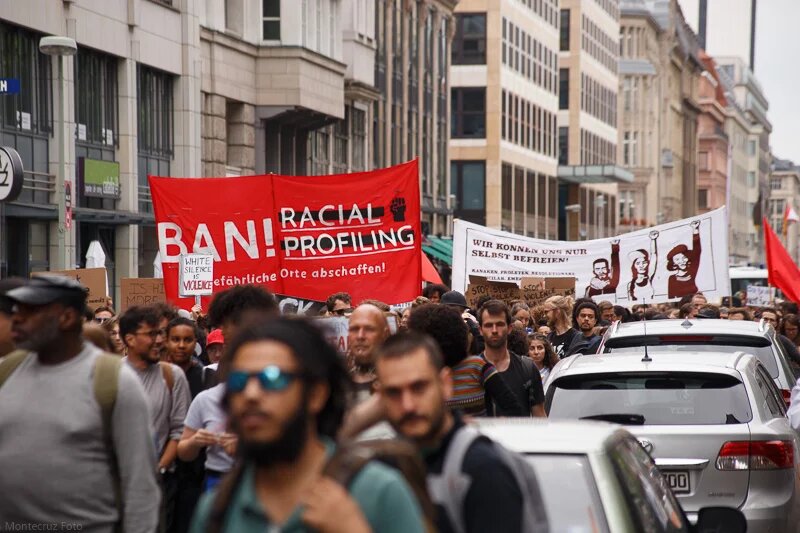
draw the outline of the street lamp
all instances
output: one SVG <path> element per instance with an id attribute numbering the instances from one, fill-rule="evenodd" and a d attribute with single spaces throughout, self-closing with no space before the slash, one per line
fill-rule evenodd
<path id="1" fill-rule="evenodd" d="M 66 142 L 64 118 L 64 83 L 63 68 L 64 56 L 76 55 L 77 49 L 76 41 L 72 38 L 60 36 L 48 36 L 40 39 L 39 46 L 40 53 L 58 57 L 58 155 L 59 167 L 56 182 L 56 194 L 58 214 L 58 228 L 56 269 L 66 269 L 70 267 L 66 257 L 66 199 L 65 195 L 66 181 L 66 165 L 65 158 Z"/>

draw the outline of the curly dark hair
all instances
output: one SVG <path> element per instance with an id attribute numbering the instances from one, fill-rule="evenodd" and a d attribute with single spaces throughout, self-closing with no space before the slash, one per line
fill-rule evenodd
<path id="1" fill-rule="evenodd" d="M 158 302 L 149 305 L 158 315 L 160 320 L 166 318 L 168 322 L 173 320 L 178 317 L 177 308 L 171 304 L 166 302 Z"/>
<path id="2" fill-rule="evenodd" d="M 119 333 L 120 337 L 126 345 L 125 340 L 126 335 L 131 334 L 135 334 L 141 324 L 143 323 L 149 326 L 158 327 L 161 318 L 157 311 L 151 306 L 132 306 L 125 311 L 119 318 Z"/>
<path id="3" fill-rule="evenodd" d="M 516 329 L 512 329 L 508 331 L 507 342 L 507 346 L 509 351 L 515 354 L 523 356 L 527 355 L 528 348 L 527 335 L 526 330 Z"/>
<path id="4" fill-rule="evenodd" d="M 278 305 L 273 295 L 263 288 L 255 285 L 240 285 L 219 293 L 213 299 L 209 307 L 208 320 L 212 327 L 221 327 L 224 322 L 229 321 L 237 325 L 245 313 L 249 311 L 261 312 L 265 314 L 278 314 Z"/>
<path id="5" fill-rule="evenodd" d="M 540 333 L 534 333 L 527 336 L 528 345 L 534 341 L 542 342 L 545 352 L 545 356 L 543 361 L 545 366 L 546 367 L 551 370 L 557 364 L 559 360 L 550 342 L 547 338 L 547 336 Z M 528 352 L 526 349 L 525 356 Z"/>
<path id="6" fill-rule="evenodd" d="M 230 369 L 240 349 L 246 344 L 268 340 L 275 341 L 285 345 L 291 350 L 297 361 L 304 382 L 309 384 L 324 383 L 329 387 L 329 395 L 325 404 L 317 417 L 317 430 L 320 435 L 335 438 L 341 425 L 346 410 L 352 384 L 343 359 L 326 340 L 321 330 L 308 319 L 292 317 L 278 317 L 267 322 L 245 328 L 228 344 L 220 364 Z M 229 397 L 227 391 L 222 404 L 227 407 Z"/>
<path id="7" fill-rule="evenodd" d="M 459 311 L 449 306 L 433 304 L 426 304 L 413 309 L 408 319 L 408 329 L 431 336 L 438 345 L 444 357 L 445 366 L 453 367 L 465 359 L 467 355 L 468 344 L 467 327 Z"/>
<path id="8" fill-rule="evenodd" d="M 425 287 L 422 292 L 422 296 L 430 299 L 434 293 L 438 293 L 440 297 L 444 294 L 450 290 L 448 287 L 442 284 L 432 284 Z"/>

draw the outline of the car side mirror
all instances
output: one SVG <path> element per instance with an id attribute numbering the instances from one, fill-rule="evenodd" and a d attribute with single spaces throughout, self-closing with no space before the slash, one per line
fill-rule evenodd
<path id="1" fill-rule="evenodd" d="M 692 529 L 696 533 L 746 533 L 747 529 L 747 525 L 745 517 L 738 509 L 726 507 L 706 507 L 699 510 L 697 525 Z"/>

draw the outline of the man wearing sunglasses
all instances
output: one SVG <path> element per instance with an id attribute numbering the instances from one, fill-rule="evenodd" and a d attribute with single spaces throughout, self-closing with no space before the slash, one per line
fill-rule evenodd
<path id="1" fill-rule="evenodd" d="M 159 493 L 156 481 L 155 456 L 145 393 L 134 372 L 113 355 L 106 355 L 82 338 L 83 315 L 86 307 L 87 290 L 75 280 L 55 275 L 41 275 L 4 295 L 13 303 L 12 333 L 18 350 L 0 361 L 0 463 L 2 470 L 0 477 L 0 528 L 25 527 L 29 530 L 46 530 L 56 526 L 77 531 L 110 532 L 118 528 L 128 533 L 153 533 L 157 523 Z M 102 406 L 96 374 L 117 380 L 112 411 Z M 115 489 L 119 490 L 121 506 L 114 501 Z"/>
<path id="2" fill-rule="evenodd" d="M 224 404 L 231 426 L 238 436 L 238 451 L 242 461 L 219 486 L 216 491 L 204 497 L 197 509 L 191 533 L 210 531 L 245 533 L 278 530 L 289 531 L 413 533 L 423 531 L 420 509 L 407 484 L 398 472 L 380 463 L 370 462 L 357 473 L 347 488 L 324 476 L 323 469 L 335 450 L 334 440 L 343 418 L 349 386 L 348 374 L 341 358 L 312 324 L 298 319 L 278 318 L 243 331 L 228 346 L 230 357 Z"/>
<path id="3" fill-rule="evenodd" d="M 353 312 L 350 294 L 343 292 L 338 292 L 329 296 L 326 301 L 326 305 L 328 316 L 348 316 Z"/>

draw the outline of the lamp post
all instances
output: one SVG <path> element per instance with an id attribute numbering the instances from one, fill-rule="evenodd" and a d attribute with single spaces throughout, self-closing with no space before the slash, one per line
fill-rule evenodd
<path id="1" fill-rule="evenodd" d="M 65 158 L 66 142 L 64 118 L 64 81 L 63 68 L 64 56 L 76 55 L 77 49 L 76 41 L 72 38 L 60 36 L 48 36 L 40 39 L 39 46 L 40 53 L 58 57 L 58 113 L 57 117 L 58 139 L 58 172 L 56 180 L 56 193 L 58 216 L 57 259 L 55 263 L 56 269 L 67 269 L 72 265 L 69 265 L 66 256 L 66 174 L 66 163 Z"/>

